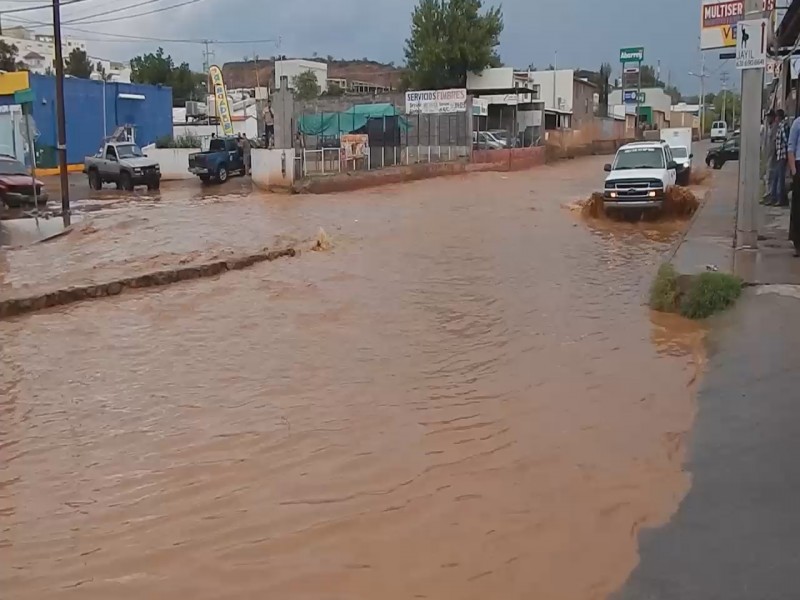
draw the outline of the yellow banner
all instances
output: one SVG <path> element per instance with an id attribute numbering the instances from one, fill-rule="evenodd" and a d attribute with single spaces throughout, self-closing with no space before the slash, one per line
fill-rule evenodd
<path id="1" fill-rule="evenodd" d="M 209 74 L 213 88 L 214 95 L 217 114 L 225 136 L 232 136 L 234 133 L 229 102 L 220 67 L 213 65 L 209 68 Z"/>

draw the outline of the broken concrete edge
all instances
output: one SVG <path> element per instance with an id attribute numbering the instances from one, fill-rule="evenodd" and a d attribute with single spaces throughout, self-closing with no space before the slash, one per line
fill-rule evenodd
<path id="1" fill-rule="evenodd" d="M 87 300 L 118 295 L 127 290 L 166 286 L 177 282 L 214 276 L 228 271 L 241 270 L 258 263 L 273 261 L 280 258 L 296 256 L 300 252 L 292 247 L 282 249 L 258 252 L 254 254 L 196 265 L 163 270 L 135 276 L 122 278 L 102 283 L 71 287 L 24 297 L 12 298 L 0 300 L 0 319 Z"/>
<path id="2" fill-rule="evenodd" d="M 664 262 L 674 265 L 674 260 L 677 253 L 706 206 L 708 202 L 712 190 L 710 188 L 705 191 L 697 209 L 689 221 L 688 225 L 680 234 L 678 239 L 669 251 Z M 733 267 L 731 264 L 731 273 Z"/>

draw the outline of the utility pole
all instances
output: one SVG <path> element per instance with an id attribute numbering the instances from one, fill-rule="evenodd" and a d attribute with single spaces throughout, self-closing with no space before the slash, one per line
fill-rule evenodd
<path id="1" fill-rule="evenodd" d="M 727 104 L 728 90 L 727 92 L 728 72 L 723 72 L 720 76 L 720 78 L 722 85 L 723 102 L 721 120 L 727 123 L 726 116 L 727 108 Z"/>
<path id="2" fill-rule="evenodd" d="M 708 76 L 705 70 L 705 57 L 701 50 L 701 68 L 699 73 L 689 72 L 689 75 L 698 77 L 700 81 L 700 91 L 699 106 L 700 128 L 699 139 L 702 140 L 703 138 L 705 123 L 705 80 Z"/>
<path id="3" fill-rule="evenodd" d="M 760 137 L 764 68 L 749 68 L 741 70 L 741 95 L 742 99 L 740 156 L 736 229 L 736 249 L 757 249 L 757 213 L 761 182 L 760 171 L 761 150 Z M 744 20 L 768 16 L 763 10 L 763 0 L 744 0 Z"/>
<path id="4" fill-rule="evenodd" d="M 53 0 L 52 6 L 53 10 L 54 45 L 55 54 L 57 129 L 57 150 L 59 166 L 62 208 L 62 216 L 65 228 L 71 224 L 69 186 L 67 167 L 65 117 L 64 96 L 64 68 L 61 35 L 60 6 L 59 0 Z"/>

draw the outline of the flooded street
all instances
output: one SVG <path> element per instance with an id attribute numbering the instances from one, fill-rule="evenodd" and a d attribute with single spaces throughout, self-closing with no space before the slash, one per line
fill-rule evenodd
<path id="1" fill-rule="evenodd" d="M 476 174 L 334 196 L 241 196 L 157 202 L 151 207 L 127 207 L 59 240 L 11 251 L 0 262 L 1 290 L 33 288 L 238 250 L 309 239 L 323 226 L 334 248 L 218 276 L 0 321 L 0 597 L 17 599 L 223 599 L 497 599 L 602 600 L 619 587 L 636 564 L 638 531 L 668 519 L 689 487 L 689 475 L 682 471 L 683 443 L 694 414 L 692 385 L 702 363 L 702 331 L 672 316 L 652 316 L 644 304 L 652 275 L 684 224 L 585 222 L 566 206 L 584 198 L 603 180 L 603 156 L 523 172 Z"/>

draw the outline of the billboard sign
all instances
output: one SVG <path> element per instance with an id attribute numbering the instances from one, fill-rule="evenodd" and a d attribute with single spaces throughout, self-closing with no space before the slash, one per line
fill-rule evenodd
<path id="1" fill-rule="evenodd" d="M 624 64 L 625 63 L 640 63 L 644 61 L 644 47 L 630 47 L 620 49 L 620 62 Z"/>
<path id="2" fill-rule="evenodd" d="M 340 145 L 343 150 L 343 158 L 348 161 L 367 157 L 369 147 L 367 134 L 340 134 Z"/>
<path id="3" fill-rule="evenodd" d="M 465 88 L 459 89 L 432 90 L 422 91 L 407 91 L 405 96 L 406 114 L 440 114 L 464 112 L 466 111 L 467 92 Z"/>
<path id="4" fill-rule="evenodd" d="M 724 1 L 712 0 L 704 0 L 701 6 L 701 50 L 706 50 L 724 48 L 736 48 L 737 25 L 744 17 L 744 0 L 728 0 Z M 768 11 L 775 11 L 775 0 L 763 0 L 763 10 Z"/>
<path id="5" fill-rule="evenodd" d="M 624 90 L 623 100 L 624 104 L 641 104 L 645 102 L 645 92 L 638 92 L 634 88 L 634 90 Z"/>

